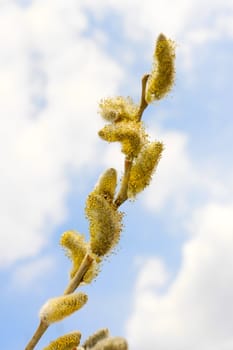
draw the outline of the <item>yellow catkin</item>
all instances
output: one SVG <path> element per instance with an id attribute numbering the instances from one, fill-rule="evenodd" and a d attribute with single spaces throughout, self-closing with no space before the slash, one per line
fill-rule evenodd
<path id="1" fill-rule="evenodd" d="M 152 142 L 145 145 L 138 157 L 135 161 L 132 167 L 128 187 L 128 197 L 131 198 L 136 196 L 140 192 L 147 186 L 148 186 L 151 180 L 153 174 L 161 157 L 163 149 L 163 144 L 160 142 Z"/>
<path id="2" fill-rule="evenodd" d="M 145 141 L 146 136 L 142 122 L 132 122 L 134 121 L 128 122 L 123 121 L 116 124 L 109 124 L 99 131 L 99 136 L 103 139 L 109 142 L 121 142 L 122 146 L 122 152 L 128 156 L 137 156 L 141 148 Z"/>
<path id="3" fill-rule="evenodd" d="M 95 350 L 126 350 L 128 349 L 128 345 L 125 339 L 121 337 L 109 337 L 100 341 L 92 348 L 90 349 Z"/>
<path id="4" fill-rule="evenodd" d="M 154 55 L 154 65 L 151 73 L 147 82 L 145 98 L 148 104 L 149 103 L 162 98 L 170 91 L 172 87 L 174 82 L 175 70 L 174 61 L 175 63 L 175 47 L 174 42 L 167 38 L 161 33 L 157 40 Z"/>
<path id="5" fill-rule="evenodd" d="M 72 350 L 78 346 L 80 342 L 81 334 L 80 332 L 76 331 L 75 331 L 67 334 L 58 338 L 50 343 L 49 345 L 42 349 L 45 350 Z"/>
<path id="6" fill-rule="evenodd" d="M 122 229 L 122 213 L 116 210 L 113 205 L 106 200 L 102 195 L 96 194 L 94 190 L 87 198 L 85 212 L 86 210 L 86 215 L 89 221 L 90 241 L 90 247 L 92 252 L 98 256 L 103 256 L 110 252 L 112 249 L 118 242 L 120 237 L 120 233 Z"/>
<path id="7" fill-rule="evenodd" d="M 111 202 L 112 202 L 114 197 L 117 184 L 117 173 L 115 169 L 113 168 L 109 168 L 111 169 L 107 169 L 100 177 L 95 188 L 95 193 L 98 194 L 102 195 Z"/>
<path id="8" fill-rule="evenodd" d="M 106 328 L 105 328 L 97 331 L 86 339 L 86 340 L 82 345 L 84 349 L 88 349 L 91 348 L 96 345 L 99 341 L 104 339 L 108 337 L 109 335 L 109 330 Z"/>
<path id="9" fill-rule="evenodd" d="M 100 109 L 99 111 L 101 116 L 106 120 L 112 122 L 118 122 L 124 120 L 135 120 L 137 119 L 138 111 L 138 105 L 134 104 L 131 98 L 127 97 L 118 96 L 116 97 L 110 98 L 106 98 L 101 100 L 99 105 Z"/>
<path id="10" fill-rule="evenodd" d="M 87 302 L 88 298 L 86 294 L 81 292 L 77 293 L 74 293 L 67 295 L 54 298 L 48 300 L 42 307 L 39 314 L 41 320 L 49 325 L 55 322 L 57 322 L 72 314 L 73 313 L 78 310 Z"/>
<path id="11" fill-rule="evenodd" d="M 60 242 L 61 246 L 65 249 L 66 253 L 66 254 L 71 260 L 73 264 L 72 268 L 70 272 L 70 277 L 73 278 L 77 272 L 85 256 L 89 249 L 89 245 L 88 244 L 85 240 L 84 235 L 72 230 L 71 230 L 64 232 L 61 237 Z M 83 277 L 82 282 L 83 283 L 90 283 L 97 275 L 99 271 L 98 266 L 95 259 L 94 259 L 90 267 Z"/>

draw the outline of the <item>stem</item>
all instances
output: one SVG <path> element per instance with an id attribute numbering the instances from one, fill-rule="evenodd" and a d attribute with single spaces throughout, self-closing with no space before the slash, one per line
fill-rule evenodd
<path id="1" fill-rule="evenodd" d="M 126 157 L 125 160 L 125 169 L 120 189 L 116 199 L 114 203 L 117 208 L 125 202 L 128 198 L 127 192 L 128 190 L 128 185 L 130 174 L 131 169 L 133 160 L 133 158 L 130 158 Z"/>
<path id="2" fill-rule="evenodd" d="M 88 254 L 86 254 L 76 274 L 70 282 L 64 293 L 64 295 L 70 294 L 70 293 L 74 292 L 81 282 L 83 278 L 83 277 L 89 268 L 93 261 L 93 258 Z M 47 329 L 48 329 L 49 325 L 45 324 L 44 322 L 40 321 L 40 323 L 38 327 L 33 336 L 26 347 L 25 350 L 33 350 L 35 346 L 36 346 L 40 339 Z"/>
<path id="3" fill-rule="evenodd" d="M 140 121 L 143 113 L 146 108 L 148 105 L 148 104 L 145 99 L 145 96 L 146 84 L 149 77 L 149 74 L 145 74 L 142 78 L 142 87 L 141 98 L 138 114 L 138 121 Z"/>
<path id="4" fill-rule="evenodd" d="M 42 321 L 40 321 L 40 323 L 38 327 L 33 336 L 26 347 L 25 350 L 30 350 L 34 349 L 34 348 L 40 339 L 47 329 L 48 329 L 49 325 L 45 323 Z"/>
<path id="5" fill-rule="evenodd" d="M 120 190 L 114 202 L 114 203 L 117 208 L 121 206 L 128 198 L 127 192 L 128 190 L 128 184 L 131 170 L 133 162 L 134 157 L 128 158 L 130 157 L 126 157 L 125 160 L 125 169 L 122 181 Z M 138 117 L 138 122 L 141 120 L 143 112 L 147 108 L 148 104 L 145 99 L 145 96 L 146 84 L 149 77 L 149 74 L 145 74 L 142 78 L 142 86 L 141 97 L 137 119 Z"/>
<path id="6" fill-rule="evenodd" d="M 89 268 L 92 263 L 94 259 L 88 254 L 86 254 L 76 274 L 70 282 L 68 286 L 64 292 L 64 295 L 66 295 L 74 292 L 81 282 L 83 278 L 83 277 Z"/>

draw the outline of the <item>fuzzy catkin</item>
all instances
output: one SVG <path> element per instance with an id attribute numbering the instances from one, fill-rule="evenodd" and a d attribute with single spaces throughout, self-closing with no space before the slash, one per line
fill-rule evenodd
<path id="1" fill-rule="evenodd" d="M 83 343 L 82 347 L 86 350 L 90 349 L 94 346 L 100 341 L 108 337 L 109 335 L 109 330 L 106 328 L 105 328 L 97 331 L 86 339 L 87 340 Z"/>
<path id="2" fill-rule="evenodd" d="M 95 350 L 126 350 L 128 349 L 128 345 L 125 339 L 121 337 L 108 337 L 98 342 L 95 346 L 90 349 Z"/>
<path id="3" fill-rule="evenodd" d="M 126 155 L 131 157 L 132 155 L 133 157 L 137 156 L 141 148 L 145 141 L 146 136 L 142 122 L 137 122 L 131 121 L 127 122 L 123 121 L 115 124 L 109 124 L 99 131 L 99 136 L 106 141 L 111 142 L 121 142 L 122 147 L 121 151 Z"/>
<path id="4" fill-rule="evenodd" d="M 84 235 L 72 230 L 70 230 L 63 233 L 60 239 L 60 244 L 65 250 L 67 255 L 71 260 L 73 264 L 72 268 L 70 272 L 70 277 L 73 278 L 77 272 L 86 254 L 89 250 L 89 244 L 85 240 Z M 82 283 L 89 283 L 98 275 L 99 269 L 95 259 L 94 259 L 91 265 L 85 274 L 82 279 Z"/>
<path id="5" fill-rule="evenodd" d="M 135 120 L 137 119 L 138 111 L 138 105 L 134 104 L 131 98 L 127 97 L 117 96 L 118 97 L 106 98 L 101 100 L 99 105 L 100 109 L 100 115 L 106 120 L 110 122 L 118 122 L 124 120 Z"/>
<path id="6" fill-rule="evenodd" d="M 163 149 L 163 144 L 160 142 L 153 142 L 146 144 L 135 161 L 132 167 L 129 180 L 128 189 L 128 197 L 131 198 L 136 196 L 139 192 L 143 191 L 145 187 L 149 185 L 153 174 L 161 157 Z"/>
<path id="7" fill-rule="evenodd" d="M 151 73 L 147 82 L 145 97 L 148 104 L 156 100 L 160 100 L 162 98 L 170 91 L 172 87 L 174 82 L 175 70 L 174 64 L 175 58 L 175 47 L 174 42 L 168 39 L 162 34 L 160 34 L 157 40 L 154 55 L 154 65 Z"/>
<path id="8" fill-rule="evenodd" d="M 39 314 L 41 321 L 42 321 L 48 325 L 61 320 L 70 315 L 81 308 L 87 301 L 88 299 L 87 295 L 84 293 L 80 292 L 78 293 L 74 293 L 67 295 L 54 298 L 48 300 L 42 307 Z"/>
<path id="9" fill-rule="evenodd" d="M 50 343 L 49 345 L 42 349 L 45 350 L 72 350 L 79 345 L 81 336 L 81 333 L 77 331 L 75 331 L 67 334 L 58 338 Z"/>
<path id="10" fill-rule="evenodd" d="M 104 196 L 104 198 L 112 202 L 114 197 L 117 184 L 117 173 L 115 169 L 113 168 L 109 168 L 101 175 L 94 190 L 96 194 L 98 194 Z"/>
<path id="11" fill-rule="evenodd" d="M 90 247 L 92 252 L 98 256 L 101 257 L 109 253 L 118 242 L 120 237 L 120 233 L 122 229 L 122 213 L 116 210 L 113 205 L 106 200 L 103 196 L 96 194 L 94 190 L 87 198 L 85 211 L 87 217 L 89 221 L 90 241 Z"/>

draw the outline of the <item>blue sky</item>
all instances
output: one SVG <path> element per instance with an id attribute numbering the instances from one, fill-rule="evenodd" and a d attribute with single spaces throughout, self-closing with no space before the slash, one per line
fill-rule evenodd
<path id="1" fill-rule="evenodd" d="M 132 349 L 188 350 L 232 350 L 233 344 L 232 326 L 233 322 L 232 296 L 233 292 L 233 188 L 232 143 L 233 127 L 232 117 L 233 65 L 233 4 L 230 0 L 200 1 L 168 0 L 161 2 L 150 0 L 100 0 L 96 1 L 54 0 L 1 0 L 0 5 L 0 114 L 1 118 L 0 139 L 1 158 L 0 189 L 1 228 L 0 263 L 1 285 L 0 292 L 1 326 L 0 347 L 6 350 L 24 348 L 38 324 L 38 310 L 47 299 L 61 294 L 67 283 L 70 264 L 58 244 L 60 235 L 66 230 L 75 229 L 88 235 L 88 224 L 84 217 L 85 198 L 92 189 L 102 171 L 109 167 L 115 167 L 121 175 L 123 167 L 123 156 L 118 145 L 105 143 L 97 137 L 97 132 L 104 124 L 98 113 L 98 103 L 101 98 L 117 95 L 132 96 L 136 102 L 140 95 L 140 82 L 142 75 L 151 69 L 152 55 L 156 38 L 161 32 L 177 42 L 176 81 L 173 91 L 167 98 L 149 107 L 143 116 L 149 135 L 165 142 L 165 152 L 151 186 L 134 202 L 128 202 L 121 207 L 126 212 L 124 230 L 117 252 L 108 258 L 95 282 L 81 289 L 89 294 L 89 303 L 72 317 L 52 326 L 36 348 L 41 349 L 51 340 L 69 331 L 79 329 L 84 338 L 101 327 L 108 327 L 113 335 L 126 336 Z"/>

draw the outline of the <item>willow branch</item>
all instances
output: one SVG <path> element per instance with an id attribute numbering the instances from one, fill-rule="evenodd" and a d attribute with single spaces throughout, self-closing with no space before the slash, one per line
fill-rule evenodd
<path id="1" fill-rule="evenodd" d="M 25 350 L 30 350 L 34 349 L 34 348 L 40 339 L 46 331 L 48 328 L 50 326 L 42 321 L 41 321 L 38 327 L 33 336 L 26 347 Z"/>
<path id="2" fill-rule="evenodd" d="M 128 193 L 128 186 L 130 175 L 131 170 L 134 158 L 132 157 L 125 157 L 124 174 L 122 180 L 120 189 L 118 194 L 114 202 L 116 208 L 120 207 L 128 198 L 127 191 Z M 88 270 L 92 263 L 94 259 L 88 254 L 86 254 L 76 274 L 70 282 L 63 294 L 66 295 L 74 292 L 82 281 L 83 277 Z M 33 336 L 27 345 L 25 350 L 33 350 L 39 341 L 42 336 L 46 331 L 50 325 L 44 323 L 41 320 L 39 325 Z M 146 84 L 150 74 L 145 74 L 142 79 L 142 86 L 141 99 L 138 112 L 138 121 L 140 121 L 144 111 L 148 105 L 145 99 Z"/>
<path id="3" fill-rule="evenodd" d="M 130 173 L 132 166 L 134 158 L 132 156 L 131 158 L 127 157 L 125 159 L 124 173 L 121 185 L 121 187 L 117 196 L 114 202 L 114 203 L 117 208 L 121 206 L 128 198 L 127 191 L 128 193 L 128 186 L 130 175 Z M 141 120 L 144 110 L 147 108 L 148 104 L 145 99 L 145 96 L 146 84 L 149 77 L 149 74 L 145 74 L 142 78 L 142 84 L 141 97 L 137 118 L 139 123 L 140 119 Z"/>
<path id="4" fill-rule="evenodd" d="M 83 277 L 88 270 L 94 259 L 88 254 L 86 254 L 79 268 L 79 269 L 73 278 L 70 282 L 67 288 L 65 289 L 64 294 L 65 295 L 69 294 L 74 292 L 82 281 Z"/>
<path id="5" fill-rule="evenodd" d="M 128 186 L 130 174 L 131 169 L 133 161 L 133 158 L 130 158 L 126 157 L 125 160 L 125 166 L 124 173 L 121 184 L 121 187 L 117 196 L 114 203 L 117 208 L 125 202 L 128 198 L 127 191 L 128 193 Z"/>
<path id="6" fill-rule="evenodd" d="M 145 96 L 146 84 L 149 77 L 149 74 L 145 74 L 142 78 L 142 84 L 141 99 L 139 107 L 138 116 L 138 121 L 140 121 L 143 113 L 146 108 L 147 108 L 148 104 L 145 99 Z"/>
<path id="7" fill-rule="evenodd" d="M 91 265 L 93 261 L 93 258 L 88 254 L 86 254 L 77 272 L 69 284 L 64 292 L 64 295 L 66 295 L 74 292 L 82 281 L 83 277 Z M 39 341 L 42 336 L 46 331 L 48 329 L 49 325 L 41 321 L 38 327 L 33 336 L 27 345 L 25 349 L 26 350 L 33 350 Z"/>

